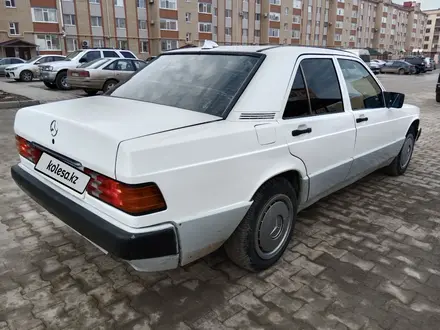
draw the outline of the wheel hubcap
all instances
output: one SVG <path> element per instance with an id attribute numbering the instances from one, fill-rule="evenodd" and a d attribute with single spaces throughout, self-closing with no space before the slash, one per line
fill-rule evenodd
<path id="1" fill-rule="evenodd" d="M 61 80 L 61 83 L 63 87 L 68 88 L 69 86 L 69 84 L 67 82 L 67 77 L 63 77 Z"/>
<path id="2" fill-rule="evenodd" d="M 31 75 L 29 73 L 25 73 L 24 75 L 24 79 L 27 80 L 31 80 Z"/>
<path id="3" fill-rule="evenodd" d="M 284 195 L 279 195 L 274 197 L 267 203 L 258 219 L 256 235 L 256 250 L 259 256 L 264 259 L 270 259 L 280 251 L 288 238 L 292 226 L 293 218 L 293 206 L 289 198 Z"/>
<path id="4" fill-rule="evenodd" d="M 402 148 L 400 159 L 400 164 L 401 168 L 405 168 L 408 164 L 411 158 L 412 153 L 413 149 L 414 143 L 412 138 L 407 138 Z"/>

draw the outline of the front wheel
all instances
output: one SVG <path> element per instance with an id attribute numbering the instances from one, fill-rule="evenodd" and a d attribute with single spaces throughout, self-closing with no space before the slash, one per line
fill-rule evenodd
<path id="1" fill-rule="evenodd" d="M 49 88 L 51 89 L 55 89 L 57 88 L 56 84 L 52 83 L 51 83 L 44 81 L 44 85 Z"/>
<path id="2" fill-rule="evenodd" d="M 112 89 L 118 82 L 117 81 L 112 79 L 113 80 L 109 80 L 104 84 L 103 88 L 103 92 L 105 93 Z"/>
<path id="3" fill-rule="evenodd" d="M 400 75 L 404 75 L 405 74 L 405 70 L 402 68 L 398 70 L 398 74 Z"/>
<path id="4" fill-rule="evenodd" d="M 251 271 L 258 271 L 266 269 L 273 265 L 281 256 L 289 244 L 293 231 L 296 217 L 297 207 L 297 198 L 295 190 L 292 185 L 287 179 L 279 177 L 271 180 L 261 186 L 254 196 L 252 205 L 249 209 L 242 221 L 235 231 L 227 241 L 224 246 L 227 256 L 237 265 Z"/>
<path id="5" fill-rule="evenodd" d="M 67 72 L 59 72 L 56 78 L 56 85 L 58 89 L 63 90 L 70 90 L 71 88 L 70 84 L 67 81 Z"/>
<path id="6" fill-rule="evenodd" d="M 399 153 L 390 165 L 385 168 L 386 173 L 392 176 L 397 176 L 401 175 L 405 173 L 408 167 L 413 153 L 415 142 L 415 133 L 412 129 L 407 135 L 405 139 L 404 143 Z"/>
<path id="7" fill-rule="evenodd" d="M 20 73 L 20 80 L 25 82 L 29 82 L 32 81 L 33 77 L 33 73 L 32 72 L 28 70 L 25 70 Z"/>

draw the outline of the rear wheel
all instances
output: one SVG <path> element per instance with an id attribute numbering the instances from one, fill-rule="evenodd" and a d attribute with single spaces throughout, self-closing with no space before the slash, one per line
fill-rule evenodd
<path id="1" fill-rule="evenodd" d="M 67 79 L 67 73 L 68 72 L 64 71 L 59 73 L 58 74 L 56 78 L 56 85 L 58 89 L 63 90 L 70 90 L 71 88 L 70 84 L 68 84 Z"/>
<path id="2" fill-rule="evenodd" d="M 251 271 L 258 271 L 266 269 L 273 265 L 283 254 L 289 243 L 292 235 L 296 217 L 297 207 L 297 198 L 295 190 L 291 183 L 285 178 L 279 177 L 269 181 L 259 188 L 253 198 L 253 203 L 240 224 L 224 245 L 225 250 L 229 258 L 236 264 L 241 267 Z"/>
<path id="3" fill-rule="evenodd" d="M 404 75 L 405 74 L 405 70 L 402 68 L 401 67 L 398 71 L 399 76 L 400 75 Z"/>
<path id="4" fill-rule="evenodd" d="M 44 85 L 49 88 L 51 89 L 55 89 L 57 88 L 56 84 L 47 82 L 44 82 Z"/>
<path id="5" fill-rule="evenodd" d="M 28 82 L 32 81 L 33 77 L 33 73 L 32 72 L 28 70 L 25 70 L 20 73 L 20 80 L 23 81 Z"/>
<path id="6" fill-rule="evenodd" d="M 109 90 L 115 86 L 118 82 L 115 80 L 112 79 L 107 81 L 106 82 L 103 87 L 104 94 L 105 93 L 109 91 Z"/>
<path id="7" fill-rule="evenodd" d="M 93 96 L 97 94 L 99 92 L 96 90 L 88 89 L 84 89 L 85 93 L 89 96 Z"/>

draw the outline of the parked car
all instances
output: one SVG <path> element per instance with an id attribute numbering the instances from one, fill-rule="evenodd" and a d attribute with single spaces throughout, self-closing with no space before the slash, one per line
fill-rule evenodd
<path id="1" fill-rule="evenodd" d="M 371 70 L 374 74 L 378 74 L 381 73 L 381 65 L 378 63 L 371 61 L 369 64 L 369 66 Z"/>
<path id="2" fill-rule="evenodd" d="M 5 68 L 10 65 L 13 64 L 18 64 L 26 62 L 23 59 L 15 57 L 6 57 L 8 58 L 4 58 L 0 59 L 0 76 L 5 76 Z"/>
<path id="3" fill-rule="evenodd" d="M 415 66 L 416 71 L 415 74 L 424 73 L 427 71 L 426 64 L 423 57 L 415 56 L 409 56 L 404 58 L 403 59 L 403 60 Z"/>
<path id="4" fill-rule="evenodd" d="M 14 126 L 20 162 L 11 168 L 12 177 L 19 186 L 50 212 L 105 251 L 128 262 L 139 271 L 156 271 L 170 269 L 193 262 L 224 245 L 227 255 L 239 266 L 254 271 L 266 269 L 279 259 L 290 242 L 298 212 L 324 197 L 383 167 L 389 175 L 398 176 L 407 171 L 416 141 L 420 135 L 420 108 L 404 103 L 404 95 L 387 91 L 358 56 L 343 50 L 306 47 L 270 46 L 218 46 L 211 41 L 202 47 L 164 52 L 147 66 L 106 95 L 49 103 L 21 109 L 16 114 Z"/>
<path id="5" fill-rule="evenodd" d="M 425 63 L 426 71 L 433 71 L 434 69 L 433 65 L 432 64 L 434 63 L 432 63 L 430 58 L 426 57 L 423 58 L 423 59 Z"/>
<path id="6" fill-rule="evenodd" d="M 371 61 L 370 57 L 370 53 L 369 53 L 368 49 L 346 49 L 346 51 L 350 52 L 358 56 L 368 65 L 369 65 Z"/>
<path id="7" fill-rule="evenodd" d="M 378 64 L 378 65 L 382 67 L 383 66 L 386 64 L 386 61 L 377 59 L 373 59 L 370 61 Z"/>
<path id="8" fill-rule="evenodd" d="M 59 55 L 39 55 L 23 63 L 12 65 L 7 66 L 5 69 L 5 74 L 7 78 L 14 79 L 17 81 L 24 81 L 28 82 L 33 80 L 34 78 L 38 78 L 39 72 L 38 65 L 51 62 L 64 60 L 65 56 Z"/>
<path id="9" fill-rule="evenodd" d="M 439 75 L 436 88 L 436 101 L 439 102 L 440 102 L 440 73 Z"/>
<path id="10" fill-rule="evenodd" d="M 145 67 L 147 63 L 141 60 L 135 59 L 118 59 L 105 58 L 103 59 L 98 59 L 74 69 L 69 69 L 67 80 L 69 85 L 73 88 L 82 88 L 89 95 L 95 95 L 100 91 L 106 92 L 118 84 L 126 81 L 137 71 Z"/>
<path id="11" fill-rule="evenodd" d="M 416 73 L 416 67 L 413 65 L 405 61 L 397 60 L 395 61 L 389 61 L 381 68 L 381 72 L 384 73 L 394 73 L 402 75 L 405 74 L 411 74 Z"/>
<path id="12" fill-rule="evenodd" d="M 431 65 L 434 71 L 435 70 L 437 69 L 436 64 L 433 58 L 429 58 Z"/>
<path id="13" fill-rule="evenodd" d="M 89 62 L 98 58 L 130 58 L 137 59 L 135 54 L 128 50 L 107 49 L 96 48 L 84 49 L 75 51 L 70 54 L 62 61 L 53 62 L 48 65 L 39 65 L 41 79 L 48 88 L 55 89 L 67 90 L 71 88 L 67 80 L 67 70 L 74 68 L 83 63 Z"/>

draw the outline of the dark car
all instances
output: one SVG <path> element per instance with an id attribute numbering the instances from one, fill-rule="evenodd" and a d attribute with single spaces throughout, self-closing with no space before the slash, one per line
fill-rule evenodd
<path id="1" fill-rule="evenodd" d="M 423 73 L 425 73 L 427 70 L 425 61 L 423 57 L 413 56 L 411 57 L 405 57 L 403 60 L 409 63 L 414 65 L 416 68 L 416 74 Z"/>
<path id="2" fill-rule="evenodd" d="M 440 73 L 439 75 L 436 88 L 436 101 L 440 103 Z"/>
<path id="3" fill-rule="evenodd" d="M 389 61 L 380 69 L 382 74 L 383 73 L 394 73 L 402 75 L 405 74 L 412 74 L 416 72 L 416 67 L 413 65 L 405 61 L 400 60 L 396 60 L 394 61 Z"/>

